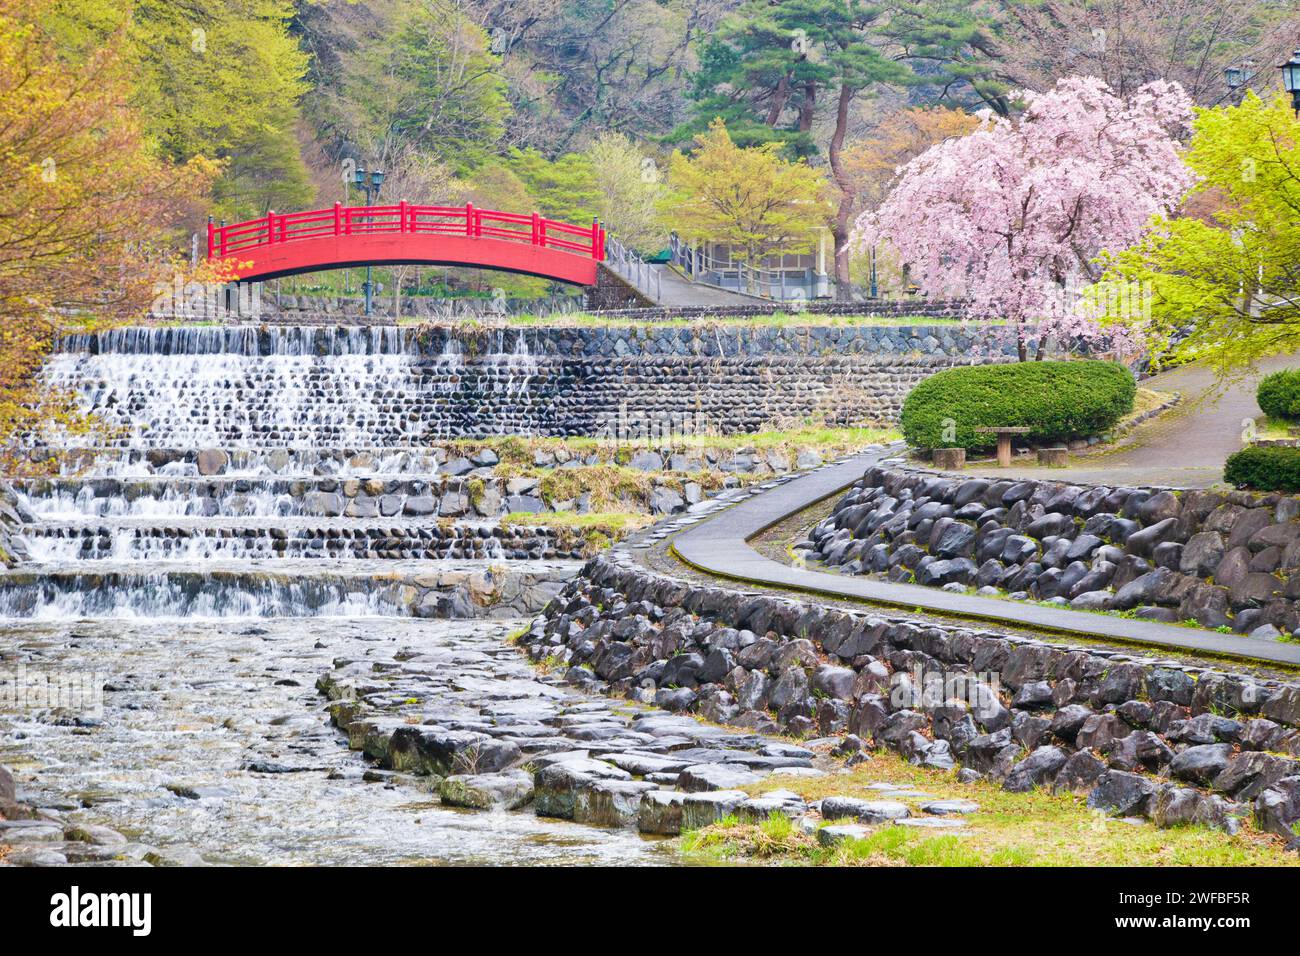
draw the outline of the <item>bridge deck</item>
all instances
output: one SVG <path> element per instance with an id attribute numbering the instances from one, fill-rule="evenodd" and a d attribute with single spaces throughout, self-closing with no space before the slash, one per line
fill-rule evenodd
<path id="1" fill-rule="evenodd" d="M 262 218 L 229 225 L 208 223 L 208 258 L 229 264 L 234 280 L 261 280 L 343 267 L 415 264 L 477 267 L 537 276 L 580 285 L 595 285 L 597 265 L 604 257 L 605 232 L 598 221 L 585 228 L 531 214 L 520 214 L 464 207 L 417 206 L 403 202 L 389 206 L 343 207 L 282 214 L 271 212 Z"/>

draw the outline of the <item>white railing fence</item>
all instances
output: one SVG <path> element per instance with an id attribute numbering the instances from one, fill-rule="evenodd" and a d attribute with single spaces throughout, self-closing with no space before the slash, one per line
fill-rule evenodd
<path id="1" fill-rule="evenodd" d="M 645 261 L 633 250 L 624 245 L 615 236 L 607 235 L 605 249 L 605 264 L 653 302 L 657 304 L 661 301 L 660 288 L 660 271 Z"/>
<path id="2" fill-rule="evenodd" d="M 692 246 L 673 233 L 670 239 L 672 262 L 677 265 L 693 280 L 728 290 L 780 301 L 805 300 L 829 296 L 829 278 L 810 269 L 789 270 L 785 269 L 768 270 L 741 262 L 721 261 L 700 248 Z"/>

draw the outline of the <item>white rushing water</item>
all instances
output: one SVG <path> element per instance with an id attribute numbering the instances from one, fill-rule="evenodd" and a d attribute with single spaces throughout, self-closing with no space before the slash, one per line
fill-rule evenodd
<path id="1" fill-rule="evenodd" d="M 314 683 L 338 657 L 361 659 L 400 647 L 446 659 L 462 679 L 545 699 L 550 692 L 505 641 L 521 622 L 430 622 L 348 616 L 295 620 L 174 618 L 50 623 L 28 622 L 8 627 L 0 683 L 22 665 L 25 678 L 77 674 L 105 690 L 95 715 L 48 708 L 0 709 L 0 763 L 18 767 L 33 801 L 65 812 L 74 823 L 110 826 L 128 837 L 127 859 L 138 859 L 152 849 L 168 860 L 240 865 L 383 865 L 664 864 L 677 860 L 673 843 L 643 838 L 634 831 L 600 829 L 537 817 L 533 812 L 485 813 L 442 807 L 434 794 L 415 785 L 363 780 L 369 762 L 346 748 Z M 447 688 L 449 713 L 458 711 L 474 693 Z"/>
<path id="2" fill-rule="evenodd" d="M 428 504 L 461 480 L 442 475 L 430 439 L 455 434 L 454 421 L 480 389 L 522 400 L 534 386 L 540 365 L 521 333 L 494 332 L 469 360 L 455 337 L 423 342 L 414 328 L 128 328 L 67 339 L 43 373 L 117 430 L 106 447 L 88 447 L 100 438 L 43 435 L 53 447 L 87 446 L 59 459 L 60 477 L 23 479 L 18 485 L 30 562 L 0 573 L 0 691 L 18 667 L 60 676 L 83 675 L 104 692 L 96 710 L 0 702 L 0 762 L 15 767 L 26 798 L 80 823 L 113 826 L 131 842 L 102 852 L 125 858 L 238 864 L 653 863 L 674 861 L 675 846 L 624 830 L 601 830 L 520 813 L 474 813 L 442 807 L 422 781 L 375 772 L 331 723 L 316 681 L 342 660 L 389 662 L 410 652 L 433 662 L 418 691 L 441 699 L 448 722 L 470 713 L 508 725 L 541 704 L 559 728 L 558 699 L 577 707 L 625 707 L 624 702 L 598 702 L 537 673 L 508 641 L 527 621 L 429 620 L 424 615 L 464 614 L 469 596 L 500 588 L 508 607 L 540 606 L 579 565 L 572 562 L 527 560 L 537 546 L 468 520 L 448 526 Z M 319 506 L 341 484 L 379 479 L 364 509 Z M 452 545 L 483 560 L 436 558 Z M 404 506 L 416 494 L 427 499 L 408 516 Z"/>
<path id="3" fill-rule="evenodd" d="M 454 433 L 458 410 L 493 395 L 497 401 L 523 401 L 540 368 L 523 332 L 499 330 L 487 337 L 490 350 L 468 365 L 462 343 L 446 332 L 440 346 L 432 348 L 413 330 L 394 327 L 324 329 L 287 327 L 267 330 L 250 328 L 130 328 L 69 337 L 47 363 L 42 376 L 51 387 L 75 393 L 83 410 L 94 413 L 107 427 L 108 444 L 135 449 L 222 448 L 229 451 L 284 449 L 381 449 L 396 453 Z M 65 447 L 88 447 L 106 442 L 102 435 L 70 435 L 54 432 L 33 438 Z M 185 467 L 168 465 L 165 474 L 188 475 Z"/>

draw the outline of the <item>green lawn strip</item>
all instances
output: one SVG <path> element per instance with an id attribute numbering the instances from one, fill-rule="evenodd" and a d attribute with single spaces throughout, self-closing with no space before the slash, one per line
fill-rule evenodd
<path id="1" fill-rule="evenodd" d="M 532 467 L 535 452 L 573 456 L 597 454 L 606 462 L 627 461 L 637 450 L 652 449 L 658 451 L 681 452 L 714 450 L 735 452 L 747 450 L 762 452 L 777 450 L 793 454 L 803 450 L 817 451 L 825 457 L 842 455 L 869 445 L 897 441 L 899 434 L 896 429 L 866 426 L 838 427 L 808 422 L 785 428 L 766 429 L 758 432 L 727 435 L 674 435 L 652 440 L 615 441 L 590 437 L 549 438 L 545 437 L 502 436 L 479 439 L 458 439 L 439 444 L 452 451 L 466 454 L 483 449 L 492 449 L 503 462 Z"/>
<path id="2" fill-rule="evenodd" d="M 565 550 L 581 547 L 585 555 L 590 556 L 606 549 L 637 530 L 654 522 L 654 517 L 644 513 L 620 512 L 601 512 L 580 514 L 573 512 L 546 512 L 538 513 L 512 512 L 501 519 L 501 528 L 542 527 L 555 531 L 559 546 Z"/>
<path id="3" fill-rule="evenodd" d="M 1161 829 L 1149 824 L 1137 825 L 1106 817 L 1087 807 L 1083 796 L 1039 791 L 1015 795 L 992 783 L 961 784 L 953 773 L 914 767 L 893 753 L 879 752 L 847 774 L 815 778 L 772 776 L 746 790 L 756 795 L 775 789 L 794 790 L 810 801 L 832 794 L 882 800 L 881 791 L 867 789 L 870 783 L 887 782 L 912 785 L 929 796 L 923 798 L 889 795 L 916 808 L 931 797 L 972 799 L 981 806 L 978 812 L 963 817 L 969 828 L 953 834 L 886 825 L 874 829 L 865 839 L 848 841 L 831 848 L 821 847 L 814 834 L 805 834 L 787 820 L 771 820 L 756 826 L 729 819 L 682 836 L 682 847 L 688 854 L 710 859 L 794 865 L 1020 866 L 1032 865 L 1111 866 L 1298 866 L 1300 858 L 1284 851 L 1281 840 L 1255 830 L 1249 819 L 1236 837 L 1198 825 Z"/>
<path id="4" fill-rule="evenodd" d="M 1255 419 L 1256 427 L 1256 439 L 1272 441 L 1290 439 L 1298 437 L 1291 431 L 1297 427 L 1295 422 L 1280 418 L 1275 418 L 1262 414 Z"/>
<path id="5" fill-rule="evenodd" d="M 825 315 L 812 312 L 773 311 L 741 316 L 719 316 L 706 319 L 685 317 L 681 318 L 647 320 L 631 315 L 607 316 L 582 312 L 543 315 L 523 314 L 503 317 L 508 325 L 527 327 L 603 327 L 676 328 L 693 326 L 703 328 L 745 326 L 776 327 L 875 327 L 892 328 L 959 327 L 964 325 L 976 332 L 980 326 L 1001 326 L 1006 323 L 1000 320 L 982 321 L 976 324 L 952 317 L 889 315 Z"/>

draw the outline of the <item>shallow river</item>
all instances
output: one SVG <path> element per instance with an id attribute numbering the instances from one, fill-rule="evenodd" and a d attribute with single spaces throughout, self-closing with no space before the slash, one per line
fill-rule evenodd
<path id="1" fill-rule="evenodd" d="M 77 710 L 30 706 L 0 693 L 0 763 L 11 767 L 30 800 L 65 810 L 72 821 L 108 825 L 137 843 L 159 848 L 181 860 L 198 852 L 206 862 L 249 864 L 652 864 L 677 862 L 673 843 L 536 817 L 531 811 L 488 813 L 447 809 L 410 778 L 373 782 L 361 779 L 369 765 L 330 723 L 315 682 L 335 658 L 357 658 L 382 641 L 421 651 L 452 650 L 478 672 L 516 681 L 529 679 L 527 664 L 503 643 L 523 622 L 442 622 L 370 617 L 284 619 L 171 619 L 35 622 L 0 619 L 0 685 L 47 675 L 93 677 L 83 686 L 105 685 L 99 715 Z"/>

